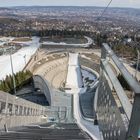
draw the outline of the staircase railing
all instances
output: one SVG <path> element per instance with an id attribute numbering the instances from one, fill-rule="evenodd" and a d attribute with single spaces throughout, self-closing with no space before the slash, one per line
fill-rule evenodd
<path id="1" fill-rule="evenodd" d="M 47 107 L 36 104 L 26 100 L 9 94 L 4 92 L 0 91 L 0 128 L 1 132 L 6 131 L 8 131 L 9 128 L 15 127 L 32 124 L 51 122 L 53 121 L 56 122 L 63 122 L 67 121 L 67 108 L 62 106 L 60 107 L 47 106 Z"/>
<path id="2" fill-rule="evenodd" d="M 140 126 L 140 85 L 133 77 L 128 71 L 123 64 L 107 44 L 104 43 L 102 49 L 101 57 L 100 74 L 99 86 L 97 91 L 96 94 L 96 98 L 97 96 L 95 103 L 96 103 L 95 108 L 99 125 L 101 131 L 103 135 L 104 140 L 137 140 Z M 123 78 L 123 80 L 127 83 L 131 90 L 131 92 L 125 89 L 124 90 L 124 86 L 120 80 L 118 79 L 118 75 L 114 70 L 113 70 L 115 66 L 115 68 Z"/>

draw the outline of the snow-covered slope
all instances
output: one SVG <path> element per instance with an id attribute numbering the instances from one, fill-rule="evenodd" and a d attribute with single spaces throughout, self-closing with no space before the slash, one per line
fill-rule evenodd
<path id="1" fill-rule="evenodd" d="M 28 62 L 33 54 L 34 54 L 39 47 L 40 46 L 39 39 L 38 37 L 32 37 L 32 41 L 25 43 L 29 45 L 30 46 L 24 47 L 23 47 L 15 53 L 12 55 L 13 65 L 14 73 L 18 72 L 19 71 L 23 70 L 23 69 L 25 66 L 25 60 L 27 64 Z M 0 80 L 4 79 L 6 76 L 7 75 L 12 73 L 10 59 L 10 55 L 3 55 L 1 56 L 0 57 Z"/>

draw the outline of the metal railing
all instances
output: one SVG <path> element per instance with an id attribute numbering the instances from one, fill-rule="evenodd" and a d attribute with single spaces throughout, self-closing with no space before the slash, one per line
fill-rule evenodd
<path id="1" fill-rule="evenodd" d="M 120 61 L 119 59 L 106 43 L 104 43 L 102 49 L 101 61 L 100 70 L 100 76 L 99 85 L 98 89 L 96 93 L 96 98 L 97 96 L 95 103 L 96 103 L 95 108 L 99 125 L 99 127 L 103 135 L 104 140 L 137 140 L 138 138 L 138 133 L 140 126 L 140 86 L 139 84 L 128 71 Z M 128 98 L 128 95 L 118 79 L 116 74 L 113 71 L 111 67 L 111 63 L 113 63 L 119 71 L 119 72 L 125 80 L 129 86 L 134 95 L 133 102 L 133 103 L 130 102 L 130 98 Z"/>
<path id="2" fill-rule="evenodd" d="M 62 106 L 60 107 L 47 106 L 47 107 L 36 104 L 23 99 L 9 94 L 4 92 L 0 91 L 0 130 L 4 130 L 7 131 L 8 129 L 9 128 L 14 127 L 31 124 L 36 124 L 38 123 L 51 121 L 58 122 L 65 122 L 67 118 L 67 108 Z"/>

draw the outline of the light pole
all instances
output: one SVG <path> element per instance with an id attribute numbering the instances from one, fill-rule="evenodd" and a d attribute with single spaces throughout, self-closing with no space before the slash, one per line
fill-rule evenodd
<path id="1" fill-rule="evenodd" d="M 137 50 L 137 61 L 136 66 L 135 77 L 137 80 L 137 74 L 139 66 L 140 53 L 138 49 Z"/>
<path id="2" fill-rule="evenodd" d="M 26 67 L 26 53 L 25 55 L 19 54 L 17 55 L 23 57 L 25 65 Z"/>
<path id="3" fill-rule="evenodd" d="M 10 56 L 10 60 L 12 73 L 13 85 L 14 90 L 14 94 L 16 94 L 16 85 L 14 73 L 13 67 L 12 54 L 12 49 L 11 47 Z"/>
<path id="4" fill-rule="evenodd" d="M 139 66 L 140 53 L 136 45 L 137 55 L 137 61 L 136 66 L 135 77 L 137 81 L 137 74 Z M 134 42 L 137 42 L 137 38 L 136 40 L 137 37 L 137 34 L 140 30 L 139 30 L 135 33 L 134 38 Z"/>
<path id="5" fill-rule="evenodd" d="M 25 67 L 26 65 L 26 54 L 22 57 L 24 57 Z"/>

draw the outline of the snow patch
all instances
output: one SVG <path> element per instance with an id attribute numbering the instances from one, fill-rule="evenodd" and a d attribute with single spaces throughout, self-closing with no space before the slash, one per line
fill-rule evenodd
<path id="1" fill-rule="evenodd" d="M 40 46 L 39 39 L 38 37 L 32 37 L 32 42 L 28 42 L 28 47 L 23 47 L 19 50 L 16 53 L 12 54 L 13 67 L 14 73 L 21 71 L 25 66 L 25 60 L 27 64 L 28 63 L 31 57 L 36 51 Z M 3 55 L 1 56 L 0 57 L 0 80 L 4 79 L 6 76 L 7 75 L 12 74 L 10 59 L 10 55 Z"/>

